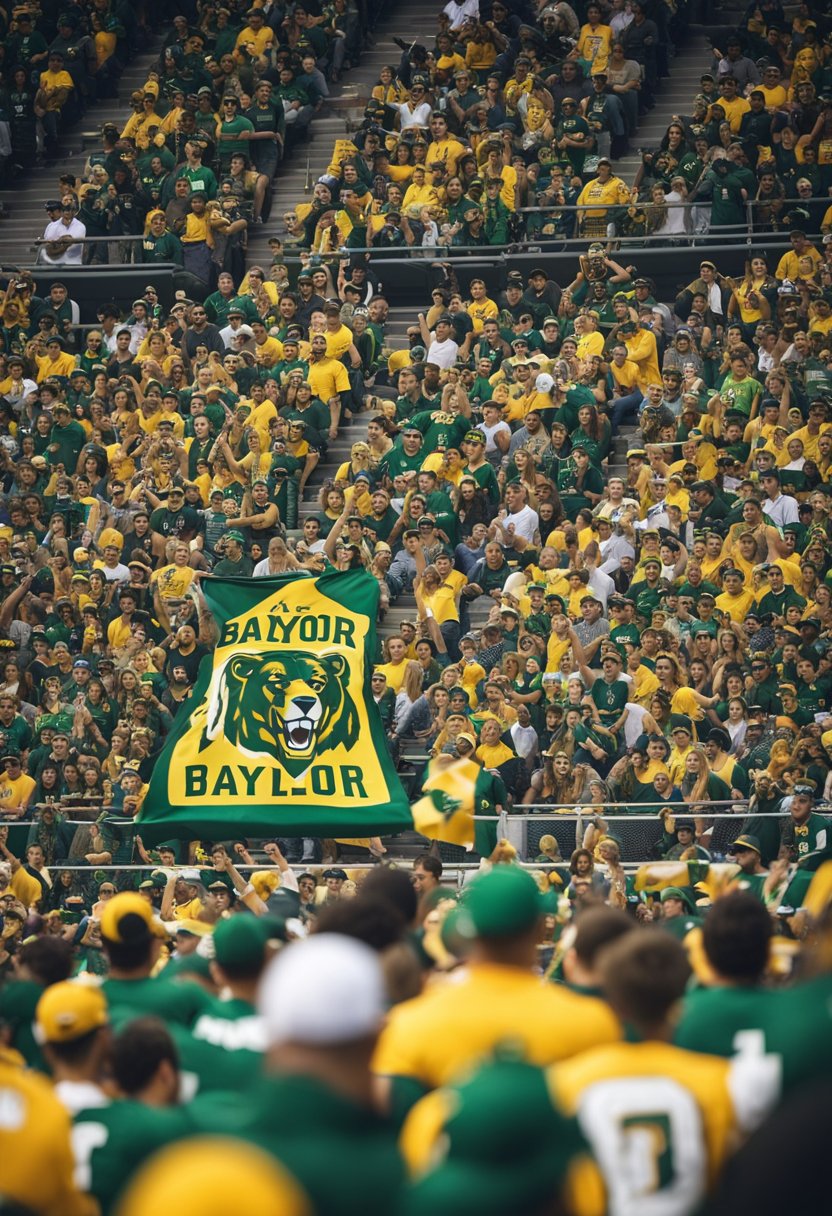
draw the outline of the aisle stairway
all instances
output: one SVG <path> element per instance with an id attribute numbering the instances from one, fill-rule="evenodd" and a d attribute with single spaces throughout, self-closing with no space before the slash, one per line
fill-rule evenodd
<path id="1" fill-rule="evenodd" d="M 47 219 L 44 204 L 48 198 L 60 197 L 58 182 L 60 175 L 71 172 L 80 177 L 90 151 L 100 148 L 100 132 L 104 122 L 113 121 L 121 131 L 132 111 L 129 104 L 130 93 L 143 86 L 160 53 L 163 39 L 160 34 L 149 50 L 139 55 L 127 66 L 118 83 L 119 97 L 91 105 L 86 114 L 74 128 L 62 137 L 62 143 L 69 153 L 50 166 L 37 168 L 7 189 L 0 190 L 0 201 L 5 209 L 0 222 L 0 267 L 32 265 L 36 258 L 32 243 L 42 235 Z"/>

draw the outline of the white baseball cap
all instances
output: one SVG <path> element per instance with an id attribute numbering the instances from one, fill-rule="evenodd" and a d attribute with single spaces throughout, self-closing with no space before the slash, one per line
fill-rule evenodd
<path id="1" fill-rule="evenodd" d="M 355 1040 L 378 1032 L 386 1007 L 385 987 L 378 955 L 361 941 L 338 934 L 318 934 L 286 947 L 265 969 L 258 995 L 258 1009 L 265 1023 L 267 1040 L 271 1046 L 289 1042 L 326 1045 Z"/>
<path id="2" fill-rule="evenodd" d="M 542 373 L 537 376 L 535 383 L 535 387 L 537 391 L 547 393 L 551 391 L 554 386 L 554 379 L 547 373 Z"/>

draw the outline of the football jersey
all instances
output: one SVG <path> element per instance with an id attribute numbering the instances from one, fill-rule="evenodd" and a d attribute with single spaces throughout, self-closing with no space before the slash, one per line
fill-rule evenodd
<path id="1" fill-rule="evenodd" d="M 74 1180 L 69 1116 L 45 1078 L 24 1070 L 12 1053 L 0 1047 L 0 1187 L 5 1205 L 44 1215 L 55 1213 L 64 1216 L 95 1216 L 97 1205 L 89 1196 L 81 1193 Z"/>
<path id="2" fill-rule="evenodd" d="M 118 1196 L 133 1174 L 147 1158 L 170 1142 L 187 1134 L 189 1123 L 183 1110 L 175 1108 L 155 1108 L 133 1100 L 123 1100 L 79 1112 L 74 1118 L 71 1137 L 75 1166 L 75 1181 L 80 1189 L 93 1195 L 101 1205 L 102 1216 L 111 1212 Z"/>
<path id="3" fill-rule="evenodd" d="M 394 1079 L 394 1103 L 396 1095 L 396 1079 L 403 1078 L 414 1101 L 419 1094 L 453 1082 L 465 1068 L 490 1057 L 497 1048 L 510 1047 L 522 1058 L 540 1066 L 556 1062 L 601 1043 L 611 1042 L 621 1038 L 621 1026 L 605 1002 L 544 983 L 536 976 L 519 968 L 479 963 L 456 972 L 418 997 L 393 1007 L 379 1041 L 373 1065 L 374 1072 Z"/>
<path id="4" fill-rule="evenodd" d="M 608 1193 L 608 1216 L 686 1216 L 697 1209 L 714 1183 L 738 1135 L 757 1128 L 777 1099 L 777 1090 L 749 1056 L 732 1061 L 685 1051 L 658 1041 L 607 1044 L 548 1070 L 552 1095 L 567 1115 L 575 1116 L 599 1166 Z"/>

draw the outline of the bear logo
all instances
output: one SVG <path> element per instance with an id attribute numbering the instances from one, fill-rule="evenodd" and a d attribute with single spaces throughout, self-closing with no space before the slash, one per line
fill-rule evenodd
<path id="1" fill-rule="evenodd" d="M 249 757 L 266 757 L 276 760 L 293 778 L 302 775 L 319 755 L 340 746 L 351 748 L 359 737 L 359 717 L 348 687 L 348 664 L 340 653 L 320 655 L 297 651 L 274 655 L 243 654 L 232 657 L 222 666 L 208 710 L 201 749 L 220 737 Z"/>

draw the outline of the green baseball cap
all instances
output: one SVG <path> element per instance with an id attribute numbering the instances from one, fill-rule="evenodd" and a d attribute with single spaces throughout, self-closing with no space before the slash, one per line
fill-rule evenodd
<path id="1" fill-rule="evenodd" d="M 587 1150 L 576 1121 L 561 1114 L 552 1100 L 544 1071 L 517 1060 L 499 1060 L 485 1065 L 473 1077 L 443 1092 L 445 1117 L 433 1128 L 436 1152 L 429 1155 L 439 1163 L 410 1187 L 405 1208 L 408 1216 L 429 1212 L 434 1216 L 502 1216 L 509 1212 L 533 1212 L 549 1210 L 564 1184 L 572 1162 Z M 504 1118 L 507 1110 L 512 1112 L 511 1119 Z"/>
<path id="2" fill-rule="evenodd" d="M 236 530 L 230 530 L 226 535 L 225 540 L 232 540 L 242 545 L 246 544 L 245 539 L 242 533 Z"/>
<path id="3" fill-rule="evenodd" d="M 456 928 L 460 936 L 469 940 L 478 937 L 499 937 L 518 933 L 533 926 L 549 908 L 534 879 L 525 871 L 513 865 L 498 865 L 488 873 L 477 878 L 465 894 Z"/>
<path id="4" fill-rule="evenodd" d="M 218 921 L 213 936 L 215 960 L 220 967 L 230 967 L 247 971 L 259 968 L 265 961 L 267 945 L 272 940 L 286 940 L 285 928 L 282 922 L 273 917 L 258 917 L 241 914 Z"/>
<path id="5" fill-rule="evenodd" d="M 679 899 L 690 911 L 691 905 L 691 896 L 681 888 L 676 886 L 669 886 L 661 890 L 660 897 L 660 901 L 663 903 L 671 899 Z"/>

